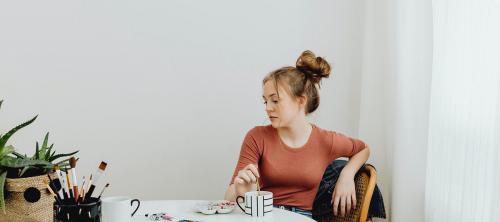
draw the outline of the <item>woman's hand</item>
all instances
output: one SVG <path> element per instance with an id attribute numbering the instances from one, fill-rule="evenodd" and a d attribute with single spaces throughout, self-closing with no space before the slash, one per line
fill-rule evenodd
<path id="1" fill-rule="evenodd" d="M 239 171 L 233 182 L 235 185 L 236 195 L 242 195 L 246 192 L 250 191 L 252 188 L 252 184 L 256 183 L 257 179 L 260 178 L 260 174 L 259 174 L 257 166 L 253 164 L 249 164 Z"/>
<path id="2" fill-rule="evenodd" d="M 332 197 L 333 205 L 333 212 L 336 217 L 340 206 L 340 214 L 342 217 L 349 213 L 350 213 L 351 209 L 356 209 L 356 195 L 354 179 L 354 175 L 348 174 L 342 172 L 339 177 L 336 184 Z"/>

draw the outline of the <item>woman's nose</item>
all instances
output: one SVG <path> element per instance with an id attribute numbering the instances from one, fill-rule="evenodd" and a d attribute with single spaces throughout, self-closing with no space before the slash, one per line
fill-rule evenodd
<path id="1" fill-rule="evenodd" d="M 269 103 L 267 103 L 265 109 L 267 112 L 273 111 L 273 109 Z"/>

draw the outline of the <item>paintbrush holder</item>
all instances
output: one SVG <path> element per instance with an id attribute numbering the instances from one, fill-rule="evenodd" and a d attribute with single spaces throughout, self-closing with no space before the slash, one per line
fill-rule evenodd
<path id="1" fill-rule="evenodd" d="M 64 202 L 60 204 L 54 201 L 53 208 L 53 214 L 54 222 L 101 222 L 102 215 L 101 212 L 101 203 L 100 199 L 95 198 L 91 198 L 90 200 L 82 204 L 68 203 Z"/>

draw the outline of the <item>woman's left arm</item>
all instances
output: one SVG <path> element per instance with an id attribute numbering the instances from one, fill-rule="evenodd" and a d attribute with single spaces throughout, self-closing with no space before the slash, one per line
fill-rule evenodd
<path id="1" fill-rule="evenodd" d="M 338 215 L 338 210 L 340 206 L 340 215 L 343 216 L 350 212 L 351 210 L 356 208 L 356 194 L 355 190 L 354 177 L 356 173 L 367 160 L 370 154 L 370 150 L 367 145 L 366 147 L 351 157 L 346 165 L 341 172 L 336 184 L 332 197 L 334 215 Z"/>

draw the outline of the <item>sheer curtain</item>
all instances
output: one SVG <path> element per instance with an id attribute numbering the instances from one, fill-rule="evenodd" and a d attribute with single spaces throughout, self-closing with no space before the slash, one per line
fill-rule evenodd
<path id="1" fill-rule="evenodd" d="M 498 88 L 500 83 L 500 0 L 433 0 L 433 60 L 429 120 L 426 181 L 425 210 L 426 221 L 498 221 L 500 183 L 499 178 L 500 173 L 498 163 L 499 159 L 500 115 L 500 92 Z"/>
<path id="2" fill-rule="evenodd" d="M 381 1 L 366 1 L 364 30 L 361 104 L 359 134 L 372 148 L 371 162 L 375 164 L 380 176 L 378 182 L 382 189 L 391 221 L 417 222 L 424 221 L 498 221 L 500 217 L 500 92 L 500 0 L 385 0 Z"/>

